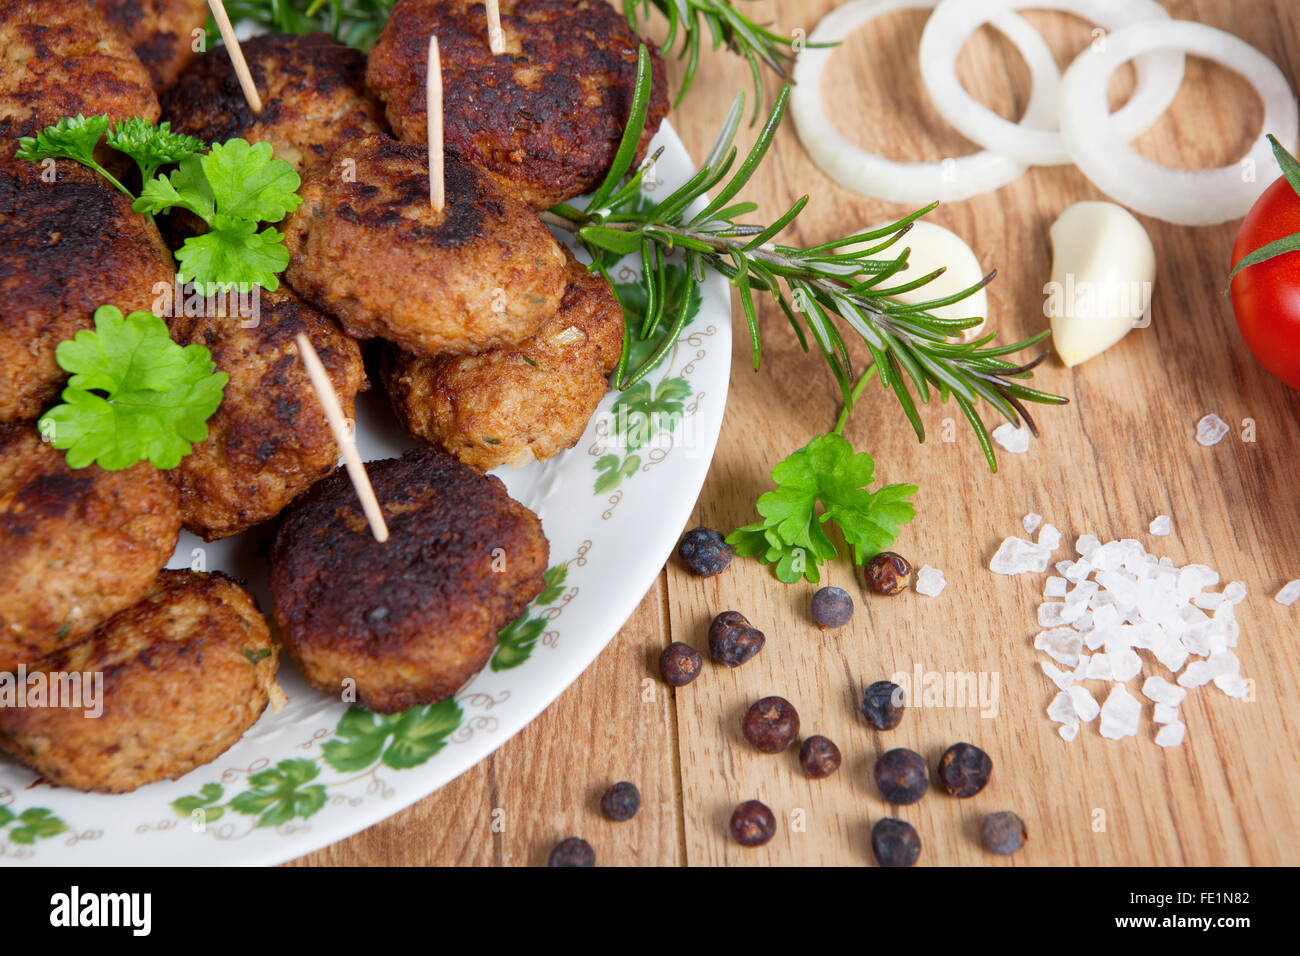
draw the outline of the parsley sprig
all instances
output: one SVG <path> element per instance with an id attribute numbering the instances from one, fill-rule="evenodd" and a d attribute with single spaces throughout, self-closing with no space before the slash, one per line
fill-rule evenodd
<path id="1" fill-rule="evenodd" d="M 185 158 L 169 176 L 150 179 L 133 205 L 134 210 L 154 214 L 178 207 L 188 210 L 209 225 L 208 233 L 188 238 L 176 253 L 180 283 L 193 282 L 210 294 L 218 287 L 259 285 L 272 290 L 279 287 L 277 274 L 289 266 L 289 254 L 280 232 L 270 227 L 258 230 L 258 223 L 280 221 L 302 202 L 296 193 L 301 180 L 288 162 L 274 157 L 271 145 L 263 142 L 251 145 L 240 138 L 214 145 L 208 153 Z"/>
<path id="2" fill-rule="evenodd" d="M 45 413 L 37 424 L 42 435 L 58 449 L 66 450 L 67 465 L 77 470 L 96 462 L 105 470 L 121 470 L 145 459 L 162 469 L 175 468 L 196 442 L 207 439 L 207 421 L 220 405 L 228 378 L 226 372 L 217 372 L 208 349 L 196 343 L 182 347 L 171 339 L 163 320 L 145 311 L 124 316 L 119 308 L 106 304 L 95 311 L 95 331 L 83 330 L 57 346 L 55 359 L 71 376 L 62 394 L 63 402 Z"/>
<path id="3" fill-rule="evenodd" d="M 80 116 L 64 119 L 33 137 L 22 138 L 16 156 L 35 163 L 50 159 L 71 159 L 101 173 L 112 185 L 133 199 L 132 209 L 152 216 L 176 208 L 186 209 L 205 222 L 208 232 L 187 238 L 176 252 L 179 282 L 192 283 L 206 295 L 235 288 L 245 289 L 255 284 L 273 290 L 279 287 L 278 274 L 288 267 L 289 255 L 279 231 L 258 225 L 278 222 L 300 205 L 300 178 L 288 162 L 274 157 L 271 145 L 235 139 L 207 148 L 201 140 L 172 131 L 169 123 L 155 124 L 137 117 L 110 126 L 109 116 Z M 132 158 L 141 172 L 142 190 L 138 198 L 94 158 L 99 141 Z M 158 173 L 160 167 L 176 166 L 167 176 Z"/>
<path id="4" fill-rule="evenodd" d="M 916 513 L 909 499 L 919 489 L 911 484 L 890 484 L 873 492 L 866 489 L 874 482 L 874 461 L 868 453 L 855 453 L 850 443 L 837 432 L 821 435 L 777 464 L 770 474 L 779 487 L 760 496 L 756 508 L 763 520 L 736 530 L 726 539 L 740 556 L 755 557 L 772 565 L 779 580 L 790 584 L 802 578 L 815 583 L 820 580 L 819 565 L 837 558 L 837 548 L 823 527 L 830 523 L 838 527 L 851 551 L 853 561 L 860 566 L 892 544 L 902 528 Z"/>
<path id="5" fill-rule="evenodd" d="M 605 269 L 612 258 L 639 255 L 647 307 L 638 328 L 628 327 L 614 385 L 626 389 L 656 365 L 679 336 L 687 312 L 668 309 L 669 264 L 679 257 L 697 282 L 707 268 L 727 276 L 738 292 L 751 339 L 754 369 L 759 368 L 762 344 L 757 304 L 759 294 L 769 296 L 781 308 L 806 352 L 811 339 L 826 360 L 849 407 L 860 392 L 841 324 L 867 344 L 879 379 L 899 403 L 920 441 L 926 436 L 917 408 L 937 392 L 941 402 L 955 401 L 974 430 L 990 468 L 997 470 L 990 434 L 975 407 L 983 399 L 1017 427 L 1022 419 L 1036 433 L 1026 403 L 1064 404 L 1067 399 L 1023 385 L 1043 356 L 1023 364 L 1006 358 L 1046 338 L 1048 330 L 1021 342 L 997 346 L 991 332 L 969 343 L 954 342 L 951 337 L 984 321 L 979 317 L 944 319 L 934 310 L 964 300 L 993 279 L 993 273 L 961 292 L 915 304 L 900 303 L 893 296 L 928 284 L 944 270 L 901 284 L 889 282 L 908 265 L 908 250 L 885 252 L 905 235 L 911 223 L 935 208 L 930 206 L 885 227 L 802 248 L 773 241 L 800 215 L 810 198 L 805 195 L 769 225 L 740 224 L 735 220 L 756 210 L 755 203 L 735 201 L 765 157 L 783 117 L 790 87 L 783 88 L 751 151 L 739 162 L 733 142 L 743 109 L 744 93 L 737 97 L 716 142 L 696 174 L 660 201 L 648 202 L 641 186 L 658 153 L 629 175 L 646 118 L 651 78 L 649 54 L 642 46 L 631 115 L 612 167 L 583 210 L 563 203 L 542 216 L 550 224 L 577 234 L 592 255 L 595 269 Z M 632 367 L 633 341 L 657 340 L 658 345 L 639 366 Z"/>

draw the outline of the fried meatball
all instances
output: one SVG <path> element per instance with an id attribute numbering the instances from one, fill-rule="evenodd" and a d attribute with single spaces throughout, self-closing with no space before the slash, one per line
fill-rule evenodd
<path id="1" fill-rule="evenodd" d="M 30 424 L 0 424 L 0 672 L 44 656 L 61 645 L 81 639 L 103 621 L 135 602 L 145 593 L 174 550 L 181 525 L 177 492 L 163 473 L 145 461 L 121 471 L 104 471 L 95 464 L 75 471 L 67 466 L 62 452 L 43 442 Z"/>
<path id="2" fill-rule="evenodd" d="M 466 463 L 486 471 L 504 463 L 517 467 L 552 456 L 577 443 L 608 386 L 608 377 L 618 363 L 622 348 L 624 323 L 622 309 L 609 284 L 569 255 L 569 284 L 558 312 L 531 338 L 517 346 L 500 348 L 472 356 L 416 357 L 392 348 L 384 354 L 383 376 L 394 410 L 409 432 L 439 446 Z"/>
<path id="3" fill-rule="evenodd" d="M 208 541 L 235 534 L 278 515 L 297 495 L 335 468 L 339 450 L 298 353 L 295 336 L 305 332 L 317 351 L 335 389 L 345 416 L 353 416 L 354 400 L 365 379 L 360 347 L 332 321 L 283 288 L 275 291 L 260 290 L 256 318 L 217 317 L 215 308 L 204 309 L 208 316 L 171 318 L 172 337 L 182 344 L 199 344 L 208 348 L 218 369 L 230 375 L 220 407 L 208 422 L 209 434 L 173 472 L 181 497 L 184 527 Z"/>
<path id="4" fill-rule="evenodd" d="M 183 69 L 194 57 L 194 31 L 205 27 L 209 12 L 206 0 L 95 0 L 96 5 L 107 21 L 127 37 L 148 73 L 155 88 L 161 90 L 171 85 Z"/>
<path id="5" fill-rule="evenodd" d="M 250 110 L 225 46 L 215 47 L 189 68 L 162 98 L 163 117 L 172 121 L 174 128 L 209 142 L 221 142 L 233 137 L 272 144 L 276 155 L 291 163 L 299 173 L 328 164 L 335 149 L 349 140 L 386 130 L 382 103 L 364 87 L 365 54 L 323 33 L 300 35 L 261 35 L 240 43 L 265 108 L 257 115 Z"/>
<path id="6" fill-rule="evenodd" d="M 153 782 L 179 777 L 226 752 L 261 715 L 274 692 L 278 653 L 254 598 L 224 574 L 164 570 L 141 600 L 101 625 L 88 639 L 54 653 L 28 668 L 27 697 L 30 702 L 34 682 L 49 687 L 46 707 L 0 707 L 0 747 L 54 783 L 85 791 L 124 793 Z M 72 674 L 81 675 L 81 696 L 69 706 L 53 706 L 53 686 Z"/>
<path id="7" fill-rule="evenodd" d="M 89 0 L 0 0 L 0 155 L 11 156 L 20 137 L 32 135 L 63 118 L 80 115 L 107 114 L 114 122 L 137 116 L 153 121 L 159 118 L 159 103 L 147 72 L 123 35 L 109 24 Z"/>
<path id="8" fill-rule="evenodd" d="M 427 141 L 426 77 L 429 35 L 438 36 L 443 83 L 444 138 L 463 155 L 512 184 L 534 208 L 544 209 L 594 188 L 604 177 L 613 160 L 629 117 L 634 90 L 639 40 L 624 17 L 602 0 L 502 0 L 500 7 L 506 52 L 495 56 L 489 49 L 484 4 L 478 0 L 400 0 L 370 54 L 367 73 L 369 86 L 385 101 L 388 118 L 397 137 L 410 143 Z M 650 44 L 653 58 L 652 96 L 638 158 L 668 111 L 666 73 L 658 51 Z"/>
<path id="9" fill-rule="evenodd" d="M 311 684 L 334 695 L 354 685 L 359 702 L 374 711 L 391 713 L 447 698 L 485 665 L 496 645 L 499 630 L 517 617 L 542 588 L 549 548 L 537 516 L 509 497 L 498 478 L 483 475 L 436 449 L 424 448 L 366 466 L 391 535 L 385 543 L 375 542 L 345 471 L 340 469 L 295 501 L 283 515 L 271 549 L 271 585 L 275 618 L 285 647 Z"/>
<path id="10" fill-rule="evenodd" d="M 287 220 L 284 231 L 291 259 L 286 278 L 301 296 L 340 320 L 348 333 L 359 338 L 383 337 L 416 354 L 467 353 L 519 342 L 529 337 L 557 310 L 565 288 L 566 265 L 561 247 L 529 208 L 449 150 L 445 158 L 446 206 L 435 213 L 429 199 L 427 150 L 375 135 L 341 149 L 337 157 L 355 160 L 355 177 L 341 177 L 326 169 L 308 175 L 299 192 L 304 202 Z"/>
<path id="11" fill-rule="evenodd" d="M 157 286 L 170 286 L 175 278 L 174 260 L 154 225 L 146 217 L 130 210 L 131 200 L 82 167 L 66 161 L 57 165 L 58 182 L 42 182 L 40 166 L 15 159 L 0 161 L 0 323 L 0 422 L 37 417 L 58 394 L 67 374 L 56 363 L 55 346 L 81 329 L 93 327 L 93 313 L 100 305 L 114 304 L 126 312 L 151 309 Z"/>

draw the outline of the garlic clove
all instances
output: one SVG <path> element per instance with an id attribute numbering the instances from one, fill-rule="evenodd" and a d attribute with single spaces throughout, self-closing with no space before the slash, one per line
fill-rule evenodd
<path id="1" fill-rule="evenodd" d="M 907 267 L 882 283 L 890 287 L 896 287 L 918 279 L 940 268 L 947 268 L 943 274 L 920 288 L 897 294 L 890 298 L 905 304 L 916 304 L 953 295 L 978 283 L 983 277 L 984 271 L 970 246 L 955 233 L 934 223 L 918 220 L 896 244 L 880 254 L 881 258 L 898 255 L 905 247 L 910 249 Z M 960 302 L 934 309 L 932 314 L 944 319 L 979 317 L 985 321 L 952 338 L 965 342 L 978 338 L 987 322 L 988 298 L 987 290 L 982 288 Z M 875 229 L 887 224 L 882 223 L 869 228 Z"/>
<path id="2" fill-rule="evenodd" d="M 1152 298 L 1156 270 L 1155 251 L 1146 230 L 1130 212 L 1110 202 L 1084 201 L 1068 207 L 1049 229 L 1054 258 L 1051 280 L 1043 290 L 1047 298 L 1043 309 L 1051 323 L 1054 346 L 1067 367 L 1072 367 L 1098 355 L 1121 340 L 1132 328 L 1144 323 Z"/>

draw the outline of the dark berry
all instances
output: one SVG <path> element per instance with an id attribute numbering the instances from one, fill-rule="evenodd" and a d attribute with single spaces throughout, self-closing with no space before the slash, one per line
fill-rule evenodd
<path id="1" fill-rule="evenodd" d="M 813 619 L 821 629 L 842 627 L 851 621 L 854 611 L 854 604 L 850 595 L 842 589 L 835 587 L 826 587 L 818 590 L 812 598 L 811 609 Z"/>
<path id="2" fill-rule="evenodd" d="M 833 774 L 839 769 L 842 759 L 839 749 L 830 739 L 820 735 L 814 735 L 804 740 L 799 753 L 799 760 L 806 776 L 817 779 L 827 777 Z"/>
<path id="3" fill-rule="evenodd" d="M 1027 839 L 1027 833 L 1024 823 L 1018 815 L 1010 811 L 1002 811 L 989 814 L 984 820 L 982 826 L 982 838 L 985 848 L 996 855 L 1011 856 L 1022 848 Z"/>
<path id="4" fill-rule="evenodd" d="M 869 560 L 865 568 L 865 581 L 868 588 L 876 594 L 887 596 L 896 595 L 906 589 L 912 569 L 909 563 L 897 553 L 886 551 L 879 554 Z"/>
<path id="5" fill-rule="evenodd" d="M 662 653 L 660 659 L 661 674 L 666 683 L 674 687 L 684 686 L 694 681 L 699 674 L 702 664 L 702 655 L 692 647 L 682 642 L 672 642 Z"/>
<path id="6" fill-rule="evenodd" d="M 641 796 L 635 784 L 623 780 L 611 786 L 601 797 L 600 806 L 602 815 L 609 820 L 619 822 L 630 820 L 639 810 L 641 803 Z"/>
<path id="7" fill-rule="evenodd" d="M 749 847 L 760 846 L 770 841 L 775 832 L 776 824 L 775 818 L 771 810 L 758 800 L 749 800 L 738 805 L 734 811 L 730 821 L 730 830 L 735 840 L 743 846 Z"/>
<path id="8" fill-rule="evenodd" d="M 587 841 L 579 837 L 570 837 L 557 844 L 550 854 L 547 866 L 552 867 L 593 867 L 595 863 L 595 851 Z"/>
<path id="9" fill-rule="evenodd" d="M 726 611 L 716 616 L 710 626 L 708 636 L 710 652 L 715 660 L 728 667 L 740 666 L 757 654 L 764 646 L 765 638 L 762 632 L 751 626 L 747 619 L 737 611 Z"/>
<path id="10" fill-rule="evenodd" d="M 918 753 L 906 748 L 897 748 L 884 753 L 877 761 L 874 768 L 875 779 L 882 796 L 889 804 L 904 805 L 915 803 L 926 793 L 929 784 L 928 769 L 924 760 Z"/>
<path id="11" fill-rule="evenodd" d="M 787 748 L 797 736 L 800 723 L 798 713 L 790 702 L 781 697 L 771 696 L 761 699 L 750 706 L 742 718 L 742 731 L 745 738 L 758 749 L 766 753 L 778 753 Z"/>
<path id="12" fill-rule="evenodd" d="M 919 857 L 921 845 L 917 832 L 908 822 L 894 818 L 882 818 L 873 827 L 871 835 L 872 852 L 881 867 L 908 867 L 914 865 Z"/>
<path id="13" fill-rule="evenodd" d="M 704 527 L 698 527 L 687 532 L 683 537 L 678 548 L 678 555 L 691 572 L 701 576 L 713 576 L 725 571 L 729 566 L 734 555 L 734 548 L 726 543 L 722 534 L 717 531 Z"/>
<path id="14" fill-rule="evenodd" d="M 990 757 L 979 748 L 968 743 L 960 742 L 950 747 L 941 757 L 938 766 L 938 776 L 948 793 L 959 798 L 971 797 L 980 792 L 987 784 L 991 775 L 992 765 Z"/>
<path id="15" fill-rule="evenodd" d="M 905 696 L 901 687 L 889 681 L 877 681 L 868 686 L 864 694 L 860 707 L 864 716 L 876 730 L 891 730 L 897 727 L 901 721 L 905 710 Z"/>

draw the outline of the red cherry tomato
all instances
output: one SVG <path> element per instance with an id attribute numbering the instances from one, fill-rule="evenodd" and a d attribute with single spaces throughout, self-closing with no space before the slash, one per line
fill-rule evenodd
<path id="1" fill-rule="evenodd" d="M 1276 377 L 1293 388 L 1300 389 L 1300 252 L 1288 252 L 1244 269 L 1234 277 L 1230 290 L 1235 317 L 1245 341 L 1258 360 Z M 1244 220 L 1235 243 L 1232 260 L 1234 266 L 1246 255 L 1274 240 L 1300 232 L 1300 198 L 1285 178 L 1279 178 L 1257 201 Z"/>

